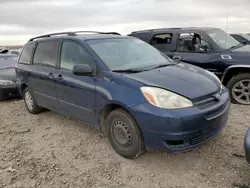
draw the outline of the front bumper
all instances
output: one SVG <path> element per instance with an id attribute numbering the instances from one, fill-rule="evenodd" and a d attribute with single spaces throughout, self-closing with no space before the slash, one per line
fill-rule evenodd
<path id="1" fill-rule="evenodd" d="M 199 145 L 206 142 L 217 135 L 224 127 L 227 123 L 230 105 L 230 98 L 227 91 L 222 94 L 222 95 L 220 100 L 211 106 L 202 109 L 195 106 L 190 108 L 174 110 L 168 110 L 155 107 L 148 103 L 144 103 L 140 105 L 135 106 L 130 109 L 136 120 L 143 134 L 145 145 L 147 150 L 154 151 L 160 151 L 175 152 L 188 150 Z"/>
<path id="2" fill-rule="evenodd" d="M 0 100 L 4 100 L 10 98 L 10 97 L 14 97 L 19 96 L 19 93 L 18 93 L 16 85 L 13 85 L 9 86 L 3 86 L 5 87 L 1 86 L 0 89 Z"/>
<path id="3" fill-rule="evenodd" d="M 250 162 L 250 128 L 249 128 L 245 136 L 244 146 L 245 150 L 245 157 L 249 164 Z"/>

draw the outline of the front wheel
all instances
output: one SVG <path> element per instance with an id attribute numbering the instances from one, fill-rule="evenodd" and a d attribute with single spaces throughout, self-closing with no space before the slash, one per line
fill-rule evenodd
<path id="1" fill-rule="evenodd" d="M 232 103 L 238 104 L 249 105 L 250 105 L 250 74 L 248 73 L 243 73 L 245 74 L 240 74 L 233 77 L 232 77 L 230 81 L 228 82 L 227 87 L 229 89 Z"/>
<path id="2" fill-rule="evenodd" d="M 132 159 L 138 157 L 145 150 L 142 135 L 137 124 L 131 115 L 126 112 L 126 111 L 122 109 L 118 109 L 113 111 L 108 115 L 107 122 L 107 133 L 109 141 L 116 152 L 122 156 L 126 158 Z"/>

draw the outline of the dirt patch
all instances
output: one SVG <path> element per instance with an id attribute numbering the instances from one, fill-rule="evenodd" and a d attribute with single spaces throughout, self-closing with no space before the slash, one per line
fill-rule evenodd
<path id="1" fill-rule="evenodd" d="M 44 112 L 38 115 L 32 115 L 28 113 L 22 101 L 13 100 L 0 103 L 0 188 L 35 188 L 39 187 L 60 188 L 86 188 L 90 187 L 115 188 L 119 187 L 138 188 L 166 187 L 171 188 L 179 187 L 196 188 L 200 187 L 205 188 L 228 188 L 232 187 L 239 188 L 250 188 L 250 167 L 246 162 L 244 158 L 243 143 L 244 134 L 249 126 L 250 118 L 250 111 L 248 106 L 232 105 L 228 125 L 218 137 L 203 146 L 186 153 L 174 154 L 147 152 L 139 158 L 135 160 L 128 160 L 121 157 L 112 149 L 106 137 L 105 137 L 96 130 L 87 126 L 82 123 L 49 111 Z"/>

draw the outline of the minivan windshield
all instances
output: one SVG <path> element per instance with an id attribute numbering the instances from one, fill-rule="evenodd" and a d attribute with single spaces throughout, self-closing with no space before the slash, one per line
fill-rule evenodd
<path id="1" fill-rule="evenodd" d="M 206 31 L 206 32 L 219 47 L 226 50 L 240 45 L 240 43 L 230 35 L 224 31 L 220 29 L 214 29 L 210 30 Z"/>
<path id="2" fill-rule="evenodd" d="M 138 39 L 130 38 L 110 38 L 108 39 L 96 39 L 87 41 L 88 44 L 99 57 L 107 66 L 107 67 L 113 71 L 121 70 L 136 69 L 147 70 L 151 69 L 155 67 L 168 66 L 166 65 L 174 64 L 175 62 L 150 45 L 145 42 Z"/>

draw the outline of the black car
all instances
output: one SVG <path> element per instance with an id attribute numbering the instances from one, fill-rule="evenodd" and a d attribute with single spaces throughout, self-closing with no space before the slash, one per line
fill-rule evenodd
<path id="1" fill-rule="evenodd" d="M 250 44 L 250 36 L 246 34 L 229 34 L 233 37 L 239 42 L 243 44 Z"/>
<path id="2" fill-rule="evenodd" d="M 245 139 L 245 145 L 244 143 L 245 149 L 245 155 L 246 159 L 248 162 L 249 164 L 250 162 L 250 128 L 249 128 L 246 134 Z"/>
<path id="3" fill-rule="evenodd" d="M 17 62 L 17 57 L 16 55 L 12 55 L 0 54 L 0 101 L 2 101 L 6 99 L 14 96 L 18 96 L 18 94 L 16 84 L 16 79 L 15 66 Z"/>
<path id="4" fill-rule="evenodd" d="M 250 105 L 250 45 L 247 45 L 240 43 L 231 36 L 222 30 L 217 28 L 198 28 L 193 27 L 189 28 L 169 28 L 146 30 L 132 32 L 129 36 L 136 37 L 150 44 L 172 58 L 204 68 L 209 71 L 212 72 L 220 78 L 222 83 L 229 89 L 232 101 L 234 103 Z"/>

